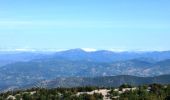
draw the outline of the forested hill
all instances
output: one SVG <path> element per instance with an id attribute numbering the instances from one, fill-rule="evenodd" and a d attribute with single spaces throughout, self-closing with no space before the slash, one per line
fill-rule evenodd
<path id="1" fill-rule="evenodd" d="M 106 87 L 117 87 L 121 85 L 126 83 L 132 85 L 136 86 L 139 85 L 150 84 L 154 83 L 165 84 L 170 84 L 170 75 L 164 75 L 153 77 L 140 77 L 125 75 L 121 75 L 119 76 L 115 76 L 99 77 L 92 77 L 94 78 L 90 77 L 89 78 L 85 77 L 87 78 L 79 77 L 75 77 L 61 78 L 57 78 L 53 80 L 44 81 L 36 85 L 39 87 L 53 88 L 60 87 L 76 87 L 89 86 Z"/>

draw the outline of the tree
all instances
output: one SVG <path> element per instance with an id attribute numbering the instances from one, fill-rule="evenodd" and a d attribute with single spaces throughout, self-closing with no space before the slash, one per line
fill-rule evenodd
<path id="1" fill-rule="evenodd" d="M 132 88 L 132 86 L 128 84 L 122 84 L 119 88 L 119 90 L 122 90 L 124 88 Z"/>
<path id="2" fill-rule="evenodd" d="M 16 95 L 15 98 L 16 96 L 16 100 L 21 100 L 21 95 Z"/>
<path id="3" fill-rule="evenodd" d="M 31 100 L 31 97 L 29 93 L 24 93 L 22 98 L 24 99 L 22 100 Z"/>

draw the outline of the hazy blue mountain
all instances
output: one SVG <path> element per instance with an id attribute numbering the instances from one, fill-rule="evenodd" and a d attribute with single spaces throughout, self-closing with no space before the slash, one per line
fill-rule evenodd
<path id="1" fill-rule="evenodd" d="M 97 51 L 93 52 L 85 52 L 84 50 L 80 49 L 71 49 L 73 50 L 69 50 L 55 53 L 54 58 L 60 57 L 71 60 L 87 60 L 97 62 L 106 62 L 123 61 L 132 59 L 136 59 L 139 58 L 145 60 L 149 60 L 151 62 L 155 61 L 159 61 L 167 59 L 170 59 L 170 51 L 166 51 L 158 52 L 160 51 L 148 52 L 115 52 L 104 50 Z"/>
<path id="2" fill-rule="evenodd" d="M 14 63 L 17 62 L 23 62 L 30 61 L 34 59 L 40 59 L 52 57 L 51 56 L 52 53 L 38 52 L 32 52 L 26 51 L 28 52 L 18 51 L 0 51 L 0 67 L 5 65 L 8 64 Z"/>
<path id="3" fill-rule="evenodd" d="M 169 59 L 170 59 L 170 51 L 150 52 L 115 52 L 104 50 L 97 51 L 93 52 L 87 52 L 81 49 L 71 49 L 71 50 L 56 52 L 52 52 L 48 51 L 44 52 L 40 51 L 33 51 L 35 52 L 29 51 L 31 52 L 27 51 L 23 52 L 24 51 L 0 51 L 0 66 L 1 66 L 12 63 L 19 62 L 28 61 L 36 59 L 46 59 L 51 58 L 55 59 L 57 58 L 61 58 L 69 60 L 77 61 L 84 60 L 95 62 L 104 62 L 108 63 L 109 62 L 122 61 L 134 59 L 138 59 L 143 60 L 149 62 L 155 62 L 164 60 Z"/>

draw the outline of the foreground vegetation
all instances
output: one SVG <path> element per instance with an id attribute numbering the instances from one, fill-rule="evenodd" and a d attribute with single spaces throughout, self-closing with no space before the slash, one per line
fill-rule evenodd
<path id="1" fill-rule="evenodd" d="M 104 100 L 102 99 L 109 100 L 170 100 L 170 85 L 164 85 L 156 84 L 146 85 L 135 87 L 125 84 L 123 85 L 122 85 L 118 88 L 105 88 L 89 87 L 85 87 L 67 88 L 63 88 L 49 89 L 39 88 L 35 88 L 24 90 L 8 91 L 10 92 L 2 93 L 0 95 L 0 100 Z M 104 93 L 106 91 L 107 91 L 107 95 L 103 95 L 106 93 Z M 101 92 L 99 91 L 105 91 L 103 92 Z"/>

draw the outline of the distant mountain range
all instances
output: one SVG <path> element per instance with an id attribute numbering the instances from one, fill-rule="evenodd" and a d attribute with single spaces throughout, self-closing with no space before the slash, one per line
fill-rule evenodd
<path id="1" fill-rule="evenodd" d="M 91 52 L 88 51 L 88 52 L 82 49 L 73 49 L 69 50 L 56 52 L 54 51 L 0 51 L 0 65 L 2 65 L 2 63 L 7 64 L 17 62 L 28 61 L 36 59 L 46 59 L 50 57 L 51 58 L 63 58 L 69 60 L 76 60 L 74 61 L 81 60 L 86 60 L 96 62 L 107 62 L 122 61 L 134 59 L 141 59 L 149 61 L 160 61 L 168 59 L 170 59 L 170 51 L 152 51 L 146 52 L 142 51 L 132 52 L 124 51 L 126 52 L 116 52 L 104 50 L 95 51 Z"/>
<path id="2" fill-rule="evenodd" d="M 125 75 L 130 75 L 146 77 L 157 76 L 159 75 L 170 74 L 170 51 L 154 52 L 115 52 L 104 50 L 91 52 L 87 52 L 81 49 L 74 49 L 65 51 L 57 52 L 4 52 L 0 52 L 0 89 L 4 88 L 15 87 L 20 87 L 29 85 L 42 80 L 51 80 L 57 77 L 98 77 L 108 76 Z"/>

